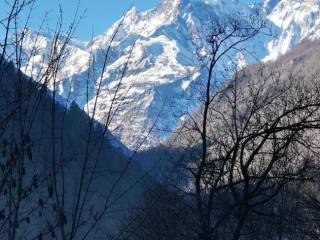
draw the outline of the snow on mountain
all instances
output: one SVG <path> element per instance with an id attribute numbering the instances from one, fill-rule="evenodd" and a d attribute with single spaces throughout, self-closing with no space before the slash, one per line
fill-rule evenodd
<path id="1" fill-rule="evenodd" d="M 265 61 L 274 59 L 286 52 L 298 43 L 304 38 L 316 38 L 320 36 L 319 0 L 266 0 L 260 5 L 254 0 L 163 0 L 158 7 L 142 13 L 134 7 L 122 19 L 115 23 L 109 30 L 87 43 L 83 43 L 73 40 L 67 47 L 67 52 L 58 74 L 56 88 L 61 96 L 72 101 L 74 100 L 91 115 L 95 108 L 95 119 L 101 122 L 110 122 L 110 130 L 122 140 L 129 148 L 134 149 L 141 143 L 145 146 L 150 146 L 167 137 L 178 125 L 184 114 L 193 110 L 199 105 L 198 98 L 194 98 L 198 84 L 205 75 L 205 71 L 201 71 L 201 60 L 197 55 L 205 46 L 204 35 L 212 17 L 222 18 L 239 11 L 249 14 L 255 4 L 263 7 L 265 16 L 278 34 L 273 38 L 266 36 L 259 36 L 246 45 L 248 52 L 254 52 L 255 57 L 234 54 L 234 58 L 239 61 L 239 67 L 258 61 Z M 36 52 L 33 57 L 32 64 L 23 67 L 27 74 L 35 73 L 41 70 L 41 66 L 45 65 L 51 39 L 41 34 L 35 42 L 35 33 L 29 32 L 23 51 L 29 56 L 36 41 Z M 101 73 L 105 55 L 114 32 L 121 22 L 117 35 L 112 43 L 105 71 Z M 99 89 L 99 96 L 94 97 Z"/>
<path id="2" fill-rule="evenodd" d="M 268 19 L 276 26 L 278 27 L 278 36 L 267 44 L 269 55 L 264 58 L 264 61 L 275 59 L 279 56 L 285 53 L 299 43 L 301 40 L 306 38 L 311 39 L 320 38 L 320 0 L 282 0 L 274 7 L 272 12 L 268 15 Z"/>

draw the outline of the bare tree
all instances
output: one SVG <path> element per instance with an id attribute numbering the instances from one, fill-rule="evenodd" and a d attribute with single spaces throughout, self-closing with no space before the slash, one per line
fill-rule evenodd
<path id="1" fill-rule="evenodd" d="M 207 37 L 208 47 L 204 59 L 207 59 L 208 67 L 203 69 L 208 73 L 201 96 L 202 106 L 185 121 L 173 141 L 175 147 L 186 150 L 180 159 L 176 159 L 174 167 L 180 168 L 179 175 L 175 174 L 174 180 L 178 180 L 173 189 L 177 190 L 177 195 L 183 194 L 187 205 L 191 204 L 195 216 L 194 223 L 190 228 L 195 234 L 197 239 L 239 239 L 243 236 L 250 236 L 255 230 L 251 222 L 263 216 L 262 208 L 274 209 L 280 200 L 279 193 L 284 194 L 287 186 L 296 186 L 297 182 L 311 181 L 315 177 L 317 166 L 319 144 L 316 137 L 319 127 L 319 91 L 318 76 L 304 77 L 296 71 L 276 68 L 276 64 L 271 64 L 258 68 L 254 67 L 242 70 L 236 67 L 232 69 L 233 78 L 225 84 L 220 83 L 225 76 L 232 76 L 231 72 L 221 76 L 221 62 L 232 59 L 238 53 L 246 50 L 241 45 L 261 32 L 265 23 L 259 15 L 249 17 L 246 21 L 237 16 L 232 16 L 226 20 L 213 20 L 211 32 Z"/>
<path id="2" fill-rule="evenodd" d="M 3 156 L 2 160 L 0 209 L 1 213 L 0 224 L 0 236 L 11 240 L 23 237 L 33 239 L 90 239 L 107 235 L 113 229 L 104 227 L 117 220 L 106 215 L 127 210 L 134 201 L 128 198 L 134 190 L 138 194 L 142 180 L 148 176 L 134 163 L 134 154 L 127 159 L 112 146 L 108 128 L 124 97 L 118 94 L 130 57 L 122 70 L 119 82 L 111 98 L 112 102 L 107 112 L 107 123 L 103 125 L 95 121 L 95 111 L 101 88 L 102 78 L 110 57 L 109 53 L 114 39 L 122 23 L 120 22 L 109 42 L 104 58 L 104 65 L 97 85 L 93 111 L 88 117 L 73 102 L 68 109 L 57 102 L 57 76 L 64 61 L 71 39 L 80 19 L 77 9 L 73 20 L 67 29 L 63 30 L 63 12 L 60 7 L 60 15 L 55 28 L 51 33 L 53 36 L 47 47 L 49 50 L 44 58 L 45 63 L 38 72 L 33 72 L 32 62 L 37 50 L 37 45 L 41 38 L 40 30 L 36 35 L 33 45 L 27 54 L 22 50 L 29 33 L 28 25 L 35 1 L 8 1 L 10 11 L 9 16 L 1 21 L 5 34 L 1 47 L 1 132 Z M 32 79 L 28 79 L 19 68 L 26 65 L 24 69 L 31 72 Z"/>
<path id="3" fill-rule="evenodd" d="M 236 73 L 231 81 L 219 91 L 209 96 L 210 101 L 199 109 L 184 125 L 186 129 L 180 137 L 191 154 L 181 161 L 184 170 L 192 174 L 185 174 L 190 187 L 186 193 L 194 199 L 195 208 L 199 219 L 199 239 L 225 239 L 240 239 L 243 232 L 248 235 L 250 231 L 247 224 L 252 214 L 259 214 L 259 209 L 274 200 L 287 185 L 293 182 L 312 180 L 315 176 L 319 157 L 317 136 L 319 128 L 319 84 L 317 75 L 309 78 L 300 75 L 296 72 L 287 72 L 283 69 L 276 69 L 275 65 L 270 64 L 262 68 Z M 226 233 L 224 226 L 229 226 Z"/>
<path id="4" fill-rule="evenodd" d="M 203 91 L 201 95 L 202 105 L 200 113 L 195 120 L 193 116 L 189 116 L 192 122 L 191 126 L 187 126 L 188 130 L 190 128 L 194 137 L 191 141 L 189 147 L 192 147 L 198 144 L 199 152 L 200 156 L 189 166 L 187 166 L 194 179 L 192 184 L 194 188 L 198 215 L 201 229 L 198 233 L 200 239 L 208 240 L 214 237 L 215 232 L 212 226 L 213 224 L 212 216 L 214 201 L 213 197 L 215 192 L 215 186 L 209 187 L 212 183 L 212 179 L 218 186 L 220 181 L 224 176 L 224 170 L 219 168 L 209 173 L 206 169 L 208 164 L 214 165 L 210 158 L 211 150 L 211 140 L 209 134 L 209 130 L 212 119 L 210 115 L 210 107 L 212 103 L 221 93 L 218 87 L 220 83 L 225 76 L 219 76 L 219 68 L 226 59 L 232 59 L 232 53 L 240 51 L 241 45 L 250 39 L 255 37 L 264 27 L 264 22 L 258 12 L 253 16 L 246 16 L 245 20 L 242 16 L 228 16 L 226 20 L 214 19 L 206 37 L 207 45 L 208 43 L 206 54 L 204 59 L 208 62 L 207 69 L 207 78 L 201 91 Z M 205 180 L 208 176 L 210 179 L 210 185 Z"/>

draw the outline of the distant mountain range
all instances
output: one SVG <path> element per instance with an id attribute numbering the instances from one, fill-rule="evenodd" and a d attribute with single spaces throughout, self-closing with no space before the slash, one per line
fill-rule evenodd
<path id="1" fill-rule="evenodd" d="M 63 103 L 75 101 L 79 106 L 90 114 L 93 109 L 98 81 L 102 78 L 101 91 L 98 97 L 97 106 L 96 120 L 102 123 L 107 122 L 107 112 L 111 109 L 113 118 L 110 125 L 110 131 L 131 149 L 135 149 L 142 143 L 145 148 L 156 145 L 160 141 L 165 140 L 179 125 L 186 113 L 194 111 L 199 105 L 199 99 L 197 95 L 197 88 L 206 75 L 206 71 L 202 69 L 202 62 L 198 55 L 205 47 L 205 36 L 212 18 L 224 19 L 236 12 L 242 11 L 245 15 L 260 9 L 263 17 L 266 21 L 271 34 L 262 33 L 242 46 L 248 52 L 242 56 L 235 55 L 231 56 L 244 65 L 272 60 L 276 59 L 287 52 L 304 39 L 315 39 L 320 37 L 320 0 L 274 0 L 256 1 L 234 0 L 163 0 L 157 7 L 145 12 L 140 12 L 134 6 L 127 14 L 104 33 L 88 42 L 81 42 L 77 40 L 72 40 L 67 47 L 67 53 L 58 75 L 57 90 Z M 30 30 L 27 35 L 23 50 L 26 56 L 32 55 L 31 51 L 34 45 L 37 51 L 32 60 L 32 64 L 21 68 L 27 75 L 32 76 L 39 72 L 46 63 L 46 59 L 52 39 L 48 36 L 34 32 Z M 101 74 L 105 54 L 115 31 L 119 31 L 111 45 L 106 70 Z M 116 107 L 110 108 L 115 91 L 119 97 L 116 102 Z M 229 64 L 226 59 L 223 64 Z M 49 88 L 54 87 L 49 84 Z"/>

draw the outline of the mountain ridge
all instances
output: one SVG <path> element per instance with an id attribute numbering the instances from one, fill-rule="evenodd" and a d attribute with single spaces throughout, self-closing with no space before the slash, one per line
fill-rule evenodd
<path id="1" fill-rule="evenodd" d="M 260 35 L 243 47 L 256 56 L 249 55 L 242 57 L 245 61 L 241 64 L 249 64 L 273 60 L 285 53 L 297 44 L 303 39 L 314 39 L 320 36 L 320 21 L 317 17 L 320 12 L 320 2 L 316 0 L 303 1 L 297 0 L 291 2 L 286 0 L 268 1 L 261 3 L 254 1 L 224 1 L 182 0 L 176 1 L 164 0 L 157 7 L 145 12 L 140 12 L 134 7 L 107 31 L 89 42 L 68 45 L 66 60 L 61 69 L 57 84 L 58 93 L 63 97 L 72 101 L 76 101 L 79 106 L 92 114 L 98 82 L 102 79 L 101 90 L 97 102 L 96 120 L 102 123 L 106 122 L 106 113 L 110 107 L 115 87 L 121 82 L 119 92 L 122 103 L 118 105 L 114 114 L 114 120 L 109 129 L 133 151 L 141 144 L 145 147 L 154 146 L 160 141 L 165 140 L 178 125 L 184 115 L 194 110 L 199 104 L 195 92 L 198 84 L 205 76 L 205 71 L 200 72 L 201 64 L 197 55 L 204 45 L 203 28 L 208 25 L 212 15 L 222 19 L 235 11 L 249 12 L 258 6 L 263 9 L 266 19 L 275 32 L 276 36 Z M 107 67 L 104 73 L 99 72 L 102 68 L 103 58 L 113 33 L 117 30 L 117 34 L 111 45 Z M 37 71 L 45 61 L 39 53 L 28 69 L 22 68 L 28 75 L 32 75 L 30 69 Z M 50 39 L 45 39 L 40 40 L 39 52 L 45 54 Z M 27 38 L 28 46 L 34 41 Z M 95 67 L 95 72 L 90 65 L 90 60 Z M 25 51 L 26 55 L 31 54 Z"/>

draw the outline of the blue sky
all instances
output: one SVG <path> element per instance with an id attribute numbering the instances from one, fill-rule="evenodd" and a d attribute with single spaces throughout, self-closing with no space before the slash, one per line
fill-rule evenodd
<path id="1" fill-rule="evenodd" d="M 135 5 L 139 10 L 146 10 L 150 9 L 158 4 L 161 0 L 36 0 L 37 2 L 34 9 L 30 25 L 32 29 L 36 30 L 44 16 L 48 12 L 48 18 L 47 25 L 49 28 L 53 27 L 58 15 L 59 3 L 62 7 L 65 25 L 71 22 L 77 7 L 78 1 L 80 1 L 80 11 L 88 10 L 85 15 L 76 31 L 75 37 L 85 41 L 91 40 L 93 31 L 95 36 L 105 31 L 128 10 L 131 6 Z"/>

